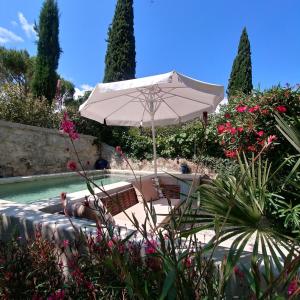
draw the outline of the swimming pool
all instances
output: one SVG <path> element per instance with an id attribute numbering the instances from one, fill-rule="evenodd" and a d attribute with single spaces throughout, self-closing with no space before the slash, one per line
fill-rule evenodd
<path id="1" fill-rule="evenodd" d="M 44 200 L 55 197 L 59 196 L 61 192 L 71 193 L 76 192 L 87 189 L 86 183 L 84 179 L 78 176 L 66 176 L 64 177 L 52 178 L 33 180 L 35 181 L 15 182 L 3 184 L 0 184 L 0 199 L 5 200 L 26 204 L 33 203 L 40 200 Z M 92 177 L 99 186 L 105 185 L 122 181 L 125 181 L 131 178 L 131 176 L 121 175 L 94 175 Z"/>

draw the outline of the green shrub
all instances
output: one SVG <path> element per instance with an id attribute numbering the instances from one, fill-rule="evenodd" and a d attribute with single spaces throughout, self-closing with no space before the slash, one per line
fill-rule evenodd
<path id="1" fill-rule="evenodd" d="M 22 88 L 17 85 L 13 84 L 7 84 L 2 87 L 0 95 L 0 119 L 13 122 L 20 123 L 28 125 L 36 126 L 48 128 L 59 128 L 60 118 L 61 120 L 61 114 L 55 111 L 54 105 L 50 106 L 45 98 L 37 99 L 30 94 L 25 96 Z"/>

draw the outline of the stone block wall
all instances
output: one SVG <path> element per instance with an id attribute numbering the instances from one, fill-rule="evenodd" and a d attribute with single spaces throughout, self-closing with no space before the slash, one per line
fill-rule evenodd
<path id="1" fill-rule="evenodd" d="M 68 137 L 57 130 L 44 128 L 9 122 L 0 120 L 0 177 L 19 176 L 42 174 L 56 173 L 68 171 L 66 166 L 68 161 L 72 160 L 77 161 L 72 145 Z M 92 169 L 96 160 L 99 158 L 99 150 L 97 146 L 93 145 L 94 137 L 80 134 L 80 138 L 75 143 L 78 154 L 86 169 Z"/>
<path id="2" fill-rule="evenodd" d="M 172 159 L 158 158 L 157 163 L 158 171 L 173 172 L 180 172 L 180 163 L 184 161 L 187 163 L 190 168 L 191 172 L 195 172 L 201 174 L 206 174 L 210 176 L 215 176 L 215 173 L 207 167 L 201 165 L 197 165 L 193 162 L 179 159 L 179 165 L 176 159 Z M 114 148 L 102 142 L 101 147 L 101 157 L 109 162 L 109 167 L 112 169 L 129 169 L 129 168 L 125 160 L 119 157 L 116 153 Z M 134 170 L 145 171 L 154 171 L 154 166 L 152 161 L 144 160 L 139 161 L 130 159 L 127 159 Z"/>

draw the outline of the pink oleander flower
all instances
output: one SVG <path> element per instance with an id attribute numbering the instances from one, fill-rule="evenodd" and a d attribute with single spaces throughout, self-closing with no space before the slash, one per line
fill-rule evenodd
<path id="1" fill-rule="evenodd" d="M 63 243 L 63 247 L 66 248 L 69 246 L 69 240 L 64 240 Z"/>
<path id="2" fill-rule="evenodd" d="M 75 171 L 77 170 L 77 165 L 75 161 L 69 161 L 67 164 L 67 168 L 70 170 Z"/>
<path id="3" fill-rule="evenodd" d="M 232 124 L 231 126 L 231 122 L 226 122 L 225 125 L 227 129 L 231 128 Z"/>
<path id="4" fill-rule="evenodd" d="M 186 268 L 190 268 L 192 265 L 192 261 L 190 257 L 188 257 L 184 260 L 184 264 Z"/>
<path id="5" fill-rule="evenodd" d="M 225 131 L 226 127 L 222 124 L 218 125 L 217 128 L 218 134 L 221 134 Z"/>
<path id="6" fill-rule="evenodd" d="M 287 110 L 287 108 L 285 106 L 281 105 L 279 106 L 278 107 L 277 105 L 276 110 L 281 113 L 285 113 Z"/>
<path id="7" fill-rule="evenodd" d="M 60 130 L 65 133 L 68 134 L 71 139 L 74 140 L 78 139 L 79 137 L 78 133 L 76 131 L 75 125 L 69 118 L 67 113 L 65 112 L 62 120 L 60 126 Z"/>
<path id="8" fill-rule="evenodd" d="M 236 111 L 242 113 L 247 111 L 248 107 L 246 106 L 237 106 L 236 109 Z"/>
<path id="9" fill-rule="evenodd" d="M 267 143 L 268 145 L 272 143 L 272 142 L 277 140 L 277 136 L 275 135 L 270 135 L 267 139 Z"/>
<path id="10" fill-rule="evenodd" d="M 109 248 L 112 248 L 114 246 L 114 242 L 111 240 L 109 240 L 107 244 Z"/>
<path id="11" fill-rule="evenodd" d="M 259 110 L 260 109 L 259 105 L 255 105 L 254 107 L 249 108 L 248 112 L 253 113 Z"/>
<path id="12" fill-rule="evenodd" d="M 260 137 L 262 137 L 264 135 L 264 131 L 262 130 L 259 131 L 255 133 Z"/>
<path id="13" fill-rule="evenodd" d="M 234 135 L 237 133 L 237 129 L 233 127 L 231 129 L 230 127 L 230 132 L 233 136 Z"/>
<path id="14" fill-rule="evenodd" d="M 46 299 L 48 300 L 61 300 L 65 299 L 65 294 L 64 290 L 60 290 L 58 291 L 57 291 L 54 293 L 50 295 L 51 296 Z"/>
<path id="15" fill-rule="evenodd" d="M 256 152 L 256 147 L 252 145 L 251 145 L 247 147 L 247 150 L 251 152 Z"/>
<path id="16" fill-rule="evenodd" d="M 156 249 L 158 245 L 156 241 L 152 239 L 152 240 L 147 241 L 146 244 L 145 253 L 148 254 L 152 254 L 156 253 Z"/>
<path id="17" fill-rule="evenodd" d="M 229 158 L 235 158 L 237 155 L 236 151 L 234 150 L 225 150 L 225 156 Z"/>
<path id="18" fill-rule="evenodd" d="M 119 154 L 121 157 L 123 154 L 123 152 L 121 146 L 116 146 L 115 150 L 117 154 Z"/>
<path id="19" fill-rule="evenodd" d="M 288 287 L 288 296 L 291 296 L 297 291 L 298 287 L 298 281 L 295 277 L 295 279 L 293 279 L 290 283 Z"/>
<path id="20" fill-rule="evenodd" d="M 244 128 L 242 127 L 238 127 L 236 128 L 239 133 L 243 132 L 244 130 Z"/>
<path id="21" fill-rule="evenodd" d="M 227 119 L 229 119 L 231 117 L 229 113 L 225 113 L 224 117 Z"/>

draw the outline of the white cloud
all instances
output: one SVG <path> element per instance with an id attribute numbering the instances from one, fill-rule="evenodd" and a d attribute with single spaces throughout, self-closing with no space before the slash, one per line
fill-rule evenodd
<path id="1" fill-rule="evenodd" d="M 87 84 L 82 84 L 80 87 L 82 90 L 89 91 L 94 89 L 94 87 Z"/>
<path id="2" fill-rule="evenodd" d="M 10 43 L 15 42 L 23 42 L 24 40 L 19 36 L 5 28 L 1 27 L 0 28 L 0 44 Z"/>
<path id="3" fill-rule="evenodd" d="M 25 33 L 27 37 L 35 36 L 36 34 L 35 30 L 34 29 L 34 24 L 30 24 L 27 20 L 23 14 L 24 13 L 19 12 L 18 15 L 19 21 L 21 25 L 21 26 Z"/>
<path id="4" fill-rule="evenodd" d="M 83 96 L 86 91 L 90 91 L 94 89 L 94 87 L 93 87 L 88 84 L 84 84 L 80 85 L 80 88 L 75 88 L 74 98 L 76 101 L 79 97 Z"/>

